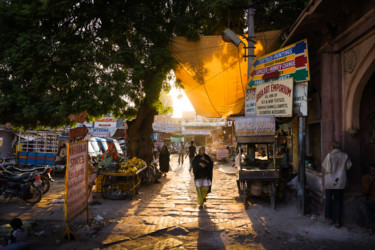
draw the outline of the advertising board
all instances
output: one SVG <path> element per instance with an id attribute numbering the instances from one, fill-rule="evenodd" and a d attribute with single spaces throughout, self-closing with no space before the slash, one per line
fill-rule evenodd
<path id="1" fill-rule="evenodd" d="M 250 75 L 248 85 L 251 88 L 263 83 L 269 78 L 275 78 L 278 80 L 289 78 L 294 78 L 295 82 L 304 82 L 310 80 L 309 65 L 308 54 L 307 41 L 306 39 L 276 51 L 259 58 L 254 59 L 252 66 Z"/>
<path id="2" fill-rule="evenodd" d="M 72 143 L 68 144 L 67 164 L 66 168 L 65 187 L 65 219 L 67 223 L 71 222 L 75 218 L 87 208 L 88 204 L 88 188 L 87 177 L 88 179 L 87 170 L 87 162 L 88 150 L 87 141 L 82 141 L 80 142 Z"/>
<path id="3" fill-rule="evenodd" d="M 256 112 L 257 116 L 264 116 L 287 117 L 292 117 L 293 93 L 293 78 L 285 79 L 262 84 L 256 87 Z"/>

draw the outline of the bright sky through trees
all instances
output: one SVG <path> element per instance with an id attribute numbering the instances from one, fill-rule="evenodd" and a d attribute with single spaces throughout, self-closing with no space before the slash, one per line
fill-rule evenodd
<path id="1" fill-rule="evenodd" d="M 185 111 L 194 111 L 194 109 L 192 105 L 186 95 L 183 90 L 178 90 L 174 87 L 172 87 L 171 91 L 167 94 L 170 95 L 172 97 L 173 105 L 173 113 L 172 117 L 177 118 L 181 118 L 182 116 L 182 112 Z"/>

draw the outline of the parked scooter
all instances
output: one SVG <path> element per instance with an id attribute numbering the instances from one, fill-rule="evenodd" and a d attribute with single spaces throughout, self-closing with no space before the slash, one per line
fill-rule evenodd
<path id="1" fill-rule="evenodd" d="M 7 170 L 1 166 L 0 171 L 0 195 L 2 195 L 6 198 L 12 199 L 13 197 L 17 197 L 25 201 L 30 204 L 35 204 L 39 202 L 42 197 L 42 193 L 39 188 L 42 182 L 39 174 L 32 172 L 17 174 L 11 172 Z"/>

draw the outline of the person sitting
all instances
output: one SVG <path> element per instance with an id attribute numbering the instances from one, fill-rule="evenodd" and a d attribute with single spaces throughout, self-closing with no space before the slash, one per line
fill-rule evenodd
<path id="1" fill-rule="evenodd" d="M 371 164 L 369 168 L 369 173 L 362 177 L 362 184 L 361 189 L 362 193 L 366 196 L 366 200 L 362 205 L 361 203 L 360 209 L 364 218 L 366 222 L 366 226 L 375 226 L 374 222 L 375 202 L 375 164 Z"/>
<path id="2" fill-rule="evenodd" d="M 100 166 L 109 167 L 109 166 L 112 162 L 118 158 L 118 156 L 117 152 L 115 148 L 115 145 L 111 143 L 111 144 L 108 145 L 108 149 L 104 152 L 101 162 L 99 164 Z"/>
<path id="3" fill-rule="evenodd" d="M 19 218 L 13 218 L 9 223 L 13 230 L 12 231 L 10 236 L 5 238 L 7 239 L 6 240 L 5 245 L 9 245 L 8 246 L 3 248 L 4 249 L 27 249 L 29 245 L 30 244 L 26 243 L 27 237 L 27 231 L 22 228 L 23 224 L 21 219 Z"/>
<path id="4" fill-rule="evenodd" d="M 66 164 L 67 156 L 67 149 L 66 144 L 63 144 L 58 156 L 59 156 L 59 160 L 57 162 L 58 164 L 62 164 L 62 165 Z"/>

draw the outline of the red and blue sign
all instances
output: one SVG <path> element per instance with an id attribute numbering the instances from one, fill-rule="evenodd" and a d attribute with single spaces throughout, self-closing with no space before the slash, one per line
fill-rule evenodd
<path id="1" fill-rule="evenodd" d="M 293 77 L 295 82 L 304 82 L 310 80 L 309 65 L 308 54 L 307 41 L 306 39 L 266 55 L 260 58 L 254 59 L 252 66 L 250 75 L 248 83 L 248 87 L 252 88 L 258 85 L 266 82 L 270 80 L 279 80 L 288 78 Z"/>

